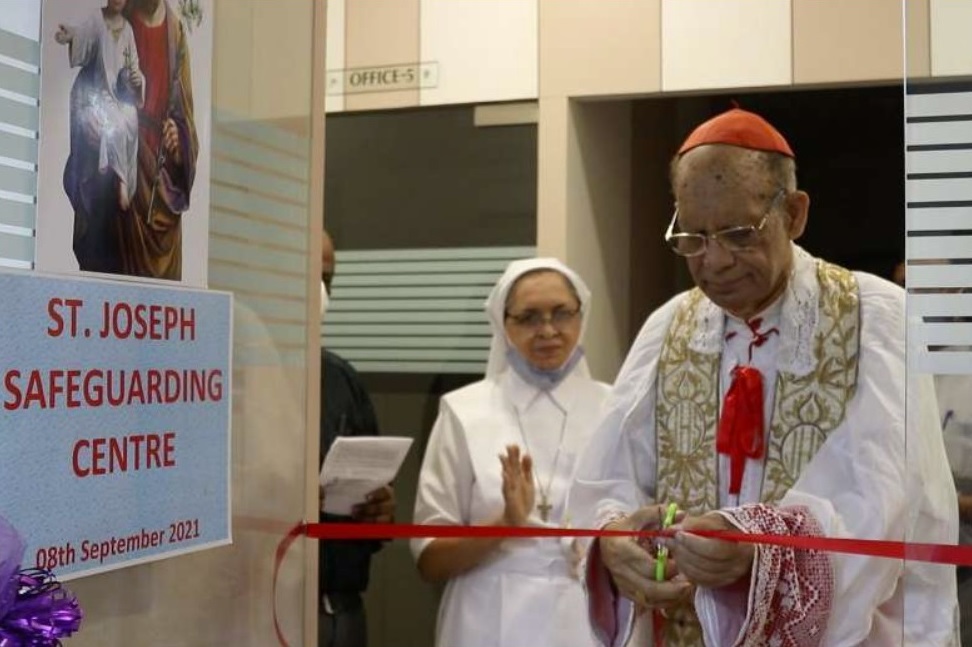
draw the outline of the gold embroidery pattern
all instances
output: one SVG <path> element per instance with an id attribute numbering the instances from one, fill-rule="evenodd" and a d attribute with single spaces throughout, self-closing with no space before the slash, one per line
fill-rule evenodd
<path id="1" fill-rule="evenodd" d="M 656 435 L 658 466 L 656 498 L 659 502 L 677 502 L 681 509 L 694 514 L 718 508 L 716 480 L 718 472 L 716 455 L 714 451 L 717 425 L 719 354 L 704 355 L 689 348 L 697 308 L 702 299 L 702 292 L 695 289 L 677 312 L 666 338 L 659 360 L 657 384 Z"/>
<path id="2" fill-rule="evenodd" d="M 761 496 L 763 502 L 772 503 L 780 500 L 789 489 L 832 431 L 843 421 L 847 406 L 856 391 L 859 353 L 860 305 L 856 279 L 851 272 L 820 260 L 817 270 L 820 292 L 818 330 L 814 340 L 814 354 L 816 365 L 813 371 L 804 377 L 780 372 L 776 380 L 774 407 L 768 438 L 764 478 Z"/>
<path id="3" fill-rule="evenodd" d="M 762 502 L 778 502 L 833 429 L 840 424 L 856 388 L 859 348 L 860 312 L 857 284 L 852 272 L 818 260 L 817 273 L 820 289 L 817 333 L 813 342 L 816 367 L 806 377 L 780 372 L 777 376 L 761 498 Z M 656 454 L 658 462 L 656 501 L 673 502 L 692 514 L 718 509 L 718 460 L 715 443 L 718 422 L 720 354 L 698 354 L 688 347 L 697 325 L 696 315 L 704 294 L 695 288 L 677 310 L 660 354 L 656 390 Z M 680 647 L 702 646 L 702 631 L 691 603 L 673 610 L 665 627 L 665 644 Z"/>
<path id="4" fill-rule="evenodd" d="M 697 289 L 691 293 L 676 313 L 668 333 L 659 359 L 656 414 L 656 453 L 658 465 L 656 500 L 660 502 L 677 502 L 682 509 L 692 513 L 699 513 L 718 508 L 717 480 L 718 466 L 714 449 L 717 428 L 719 355 L 698 353 L 689 348 L 698 306 L 704 295 Z M 681 647 L 703 647 L 702 631 L 693 606 L 690 602 L 672 609 L 664 626 L 664 644 Z"/>
<path id="5" fill-rule="evenodd" d="M 672 647 L 704 647 L 704 643 L 701 626 L 694 611 L 694 606 L 690 603 L 679 607 L 669 613 L 669 617 L 664 626 L 664 645 Z"/>

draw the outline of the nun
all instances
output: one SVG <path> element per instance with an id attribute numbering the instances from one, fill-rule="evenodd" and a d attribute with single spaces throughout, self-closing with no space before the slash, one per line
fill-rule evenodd
<path id="1" fill-rule="evenodd" d="M 485 305 L 493 335 L 485 379 L 444 395 L 425 453 L 416 496 L 414 519 L 417 524 L 535 527 L 569 527 L 564 501 L 577 459 L 589 438 L 610 388 L 591 378 L 581 342 L 590 308 L 590 290 L 576 273 L 554 258 L 513 261 L 493 288 Z M 572 541 L 546 538 L 440 538 L 412 540 L 411 548 L 424 580 L 446 584 L 437 619 L 436 645 L 440 647 L 521 647 L 525 645 L 556 645 L 560 647 L 594 647 L 584 593 L 577 574 L 577 549 Z"/>

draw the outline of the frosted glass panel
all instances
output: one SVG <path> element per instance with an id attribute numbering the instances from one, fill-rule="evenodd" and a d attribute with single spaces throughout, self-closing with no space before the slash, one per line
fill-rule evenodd
<path id="1" fill-rule="evenodd" d="M 939 374 L 972 374 L 972 221 L 972 82 L 951 81 L 946 83 L 910 83 L 906 99 L 906 160 L 907 236 L 906 243 L 910 362 L 917 371 Z"/>
<path id="2" fill-rule="evenodd" d="M 36 42 L 39 36 L 41 0 L 3 0 L 3 10 L 0 14 L 0 30 L 13 33 Z"/>
<path id="3" fill-rule="evenodd" d="M 313 513 L 307 489 L 308 474 L 316 472 L 317 420 L 308 425 L 308 400 L 317 398 L 316 388 L 308 390 L 308 375 L 318 368 L 317 317 L 308 318 L 308 299 L 317 296 L 319 282 L 309 256 L 311 237 L 320 230 L 320 206 L 311 201 L 311 178 L 323 176 L 322 160 L 311 156 L 311 91 L 315 7 L 324 10 L 324 3 L 308 0 L 268 3 L 263 0 L 216 0 L 211 6 L 214 29 L 211 198 L 207 266 L 210 288 L 234 292 L 231 473 L 233 545 L 72 581 L 86 614 L 83 630 L 67 642 L 73 647 L 95 647 L 164 644 L 171 647 L 206 647 L 217 645 L 264 647 L 279 644 L 273 621 L 276 607 L 281 631 L 291 646 L 317 643 L 312 633 L 316 614 L 315 594 L 317 543 L 298 540 L 285 556 L 273 595 L 273 573 L 276 547 L 291 526 Z M 28 209 L 3 206 L 0 219 L 4 226 L 31 227 Z M 24 169 L 0 163 L 0 182 L 25 188 Z M 0 144 L 30 163 L 30 148 L 0 129 Z M 15 248 L 4 246 L 5 229 L 0 229 L 0 251 Z M 316 119 L 324 121 L 322 101 Z"/>
<path id="4" fill-rule="evenodd" d="M 36 3 L 19 0 L 11 0 L 13 10 L 8 13 L 6 4 L 0 20 L 0 266 L 27 269 L 33 268 L 36 205 L 39 92 L 39 44 L 36 40 L 36 23 L 39 18 L 39 7 Z"/>

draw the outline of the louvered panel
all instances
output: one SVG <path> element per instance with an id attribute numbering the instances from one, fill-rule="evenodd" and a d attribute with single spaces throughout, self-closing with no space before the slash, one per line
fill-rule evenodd
<path id="1" fill-rule="evenodd" d="M 213 209 L 220 209 L 250 216 L 257 219 L 267 220 L 281 226 L 295 226 L 302 227 L 306 214 L 307 207 L 269 198 L 249 192 L 244 188 L 214 182 L 211 193 L 212 205 Z"/>
<path id="2" fill-rule="evenodd" d="M 379 349 L 398 348 L 407 349 L 411 348 L 420 349 L 489 349 L 489 337 L 477 336 L 464 337 L 460 336 L 443 336 L 439 335 L 407 336 L 399 335 L 395 337 L 387 336 L 360 336 L 349 335 L 342 338 L 342 343 L 350 347 L 361 349 Z"/>
<path id="3" fill-rule="evenodd" d="M 530 247 L 457 247 L 453 248 L 426 248 L 404 249 L 366 250 L 349 250 L 341 253 L 342 261 L 348 263 L 361 262 L 367 264 L 375 264 L 377 255 L 384 261 L 410 261 L 414 262 L 435 261 L 448 261 L 455 260 L 468 261 L 488 259 L 498 260 L 507 263 L 514 258 L 521 258 L 520 254 L 533 254 L 534 248 Z M 402 266 L 411 271 L 412 266 Z"/>
<path id="4" fill-rule="evenodd" d="M 906 129 L 907 142 L 909 146 L 953 146 L 959 144 L 972 144 L 972 121 L 958 120 L 954 121 L 934 121 L 909 123 Z M 922 117 L 919 115 L 909 115 L 909 119 L 913 117 Z"/>
<path id="5" fill-rule="evenodd" d="M 907 210 L 907 219 L 906 226 L 909 231 L 921 231 L 925 232 L 941 230 L 954 231 L 969 227 L 972 216 L 972 206 L 936 206 L 924 208 L 910 206 Z"/>
<path id="6" fill-rule="evenodd" d="M 231 234 L 219 234 L 220 225 L 211 228 L 210 252 L 210 262 L 223 261 L 269 272 L 275 271 L 301 274 L 306 271 L 306 252 L 269 246 L 259 241 L 239 239 Z M 225 214 L 228 220 L 234 218 L 233 214 Z"/>
<path id="7" fill-rule="evenodd" d="M 36 164 L 38 152 L 36 138 L 30 138 L 0 130 L 0 152 L 2 152 L 2 156 L 10 160 L 17 160 L 29 164 Z M 5 72 L 10 70 L 4 66 L 0 65 L 0 88 L 4 82 L 2 78 Z"/>
<path id="8" fill-rule="evenodd" d="M 0 266 L 27 269 L 33 269 L 35 236 L 39 103 L 39 43 L 14 33 L 0 29 Z"/>
<path id="9" fill-rule="evenodd" d="M 274 169 L 278 174 L 288 178 L 306 183 L 308 178 L 307 161 L 296 154 L 279 153 L 260 144 L 231 135 L 232 131 L 227 131 L 224 136 L 212 142 L 212 149 L 215 159 L 240 160 L 249 161 L 258 160 L 262 167 Z"/>
<path id="10" fill-rule="evenodd" d="M 412 362 L 400 360 L 392 361 L 376 361 L 359 359 L 354 361 L 354 365 L 361 373 L 411 373 L 444 374 L 454 373 L 463 374 L 478 374 L 484 372 L 484 363 L 479 361 L 472 362 L 450 361 L 420 361 Z"/>
<path id="11" fill-rule="evenodd" d="M 926 322 L 920 329 L 920 333 L 917 341 L 923 345 L 930 346 L 946 346 L 950 347 L 963 346 L 972 348 L 972 326 L 956 326 L 948 322 Z"/>
<path id="12" fill-rule="evenodd" d="M 214 222 L 211 226 L 211 232 L 225 235 L 229 237 L 255 242 L 262 246 L 271 246 L 303 252 L 307 249 L 306 231 L 282 227 L 280 224 L 269 221 L 256 220 L 245 215 L 214 209 L 213 212 L 228 217 L 214 218 Z"/>
<path id="13" fill-rule="evenodd" d="M 907 257 L 912 260 L 922 259 L 926 260 L 949 259 L 972 259 L 972 235 L 936 235 L 932 236 L 911 237 L 906 242 Z M 946 266 L 947 270 L 952 270 L 955 266 Z M 941 232 L 945 234 L 949 232 Z"/>
<path id="14" fill-rule="evenodd" d="M 907 272 L 907 281 L 909 289 L 936 290 L 943 291 L 943 296 L 947 298 L 951 295 L 944 291 L 952 291 L 972 286 L 972 265 L 935 264 L 937 265 L 910 265 Z M 949 314 L 954 301 L 948 300 L 943 302 L 943 315 Z"/>
<path id="15" fill-rule="evenodd" d="M 280 152 L 291 158 L 301 161 L 306 169 L 309 158 L 310 140 L 286 129 L 277 127 L 271 124 L 236 118 L 224 112 L 217 115 L 219 126 L 226 137 L 256 144 L 263 150 Z"/>
<path id="16" fill-rule="evenodd" d="M 908 294 L 908 305 L 910 315 L 915 316 L 930 317 L 940 315 L 940 313 L 951 308 L 964 312 L 972 313 L 972 294 L 931 293 Z"/>
<path id="17" fill-rule="evenodd" d="M 453 271 L 453 261 L 442 260 L 389 261 L 356 262 L 349 262 L 341 267 L 342 272 L 361 274 L 376 274 L 383 275 L 431 273 L 436 274 Z M 462 267 L 464 272 L 493 273 L 502 272 L 509 261 L 502 259 L 471 259 L 462 261 Z"/>
<path id="18" fill-rule="evenodd" d="M 378 337 L 384 337 L 394 339 L 414 336 L 419 337 L 457 335 L 469 337 L 490 337 L 490 326 L 483 317 L 481 322 L 465 323 L 429 323 L 421 324 L 393 322 L 372 324 L 350 323 L 336 323 L 332 320 L 332 316 L 328 310 L 327 323 L 323 328 L 330 337 L 336 338 L 346 336 L 364 335 Z"/>
<path id="19" fill-rule="evenodd" d="M 972 148 L 964 150 L 944 150 L 926 151 L 918 150 L 910 152 L 908 161 L 910 174 L 950 173 L 963 172 L 972 167 Z"/>
<path id="20" fill-rule="evenodd" d="M 909 201 L 916 203 L 963 202 L 972 201 L 972 184 L 969 177 L 962 172 L 954 172 L 952 177 L 941 179 L 936 179 L 918 176 L 918 179 L 912 179 L 907 181 L 906 191 Z"/>
<path id="21" fill-rule="evenodd" d="M 37 41 L 7 30 L 0 29 L 0 56 L 10 60 L 12 65 L 37 72 L 40 64 L 40 47 Z M 25 6 L 13 10 L 15 11 L 33 11 L 33 9 Z"/>
<path id="22" fill-rule="evenodd" d="M 476 362 L 484 359 L 484 352 L 474 349 L 416 349 L 399 347 L 394 349 L 394 360 L 399 361 L 453 361 Z M 358 360 L 381 361 L 386 361 L 390 358 L 389 349 L 355 348 L 348 347 L 341 350 L 340 355 L 353 363 Z"/>
<path id="23" fill-rule="evenodd" d="M 222 263 L 214 263 L 213 269 L 219 272 L 219 277 L 224 289 L 259 294 L 268 294 L 299 299 L 305 299 L 305 282 L 303 276 L 295 273 L 291 274 L 252 268 L 241 265 L 229 267 Z"/>
<path id="24" fill-rule="evenodd" d="M 337 253 L 337 271 L 332 288 L 332 300 L 322 329 L 324 346 L 338 353 L 363 372 L 446 373 L 482 373 L 485 369 L 491 334 L 483 305 L 494 283 L 511 260 L 530 257 L 536 253 L 533 247 L 489 247 L 477 248 L 358 250 Z"/>
<path id="25" fill-rule="evenodd" d="M 306 180 L 292 179 L 264 166 L 254 167 L 254 161 L 248 160 L 244 163 L 222 156 L 213 160 L 212 171 L 213 181 L 223 184 L 244 188 L 250 192 L 274 199 L 306 206 L 308 187 Z"/>
<path id="26" fill-rule="evenodd" d="M 906 101 L 906 116 L 926 118 L 931 117 L 949 117 L 954 115 L 969 114 L 967 110 L 972 103 L 972 91 L 964 91 L 960 89 L 953 92 L 935 92 L 921 93 L 909 91 Z"/>
<path id="27" fill-rule="evenodd" d="M 929 367 L 933 369 L 935 374 L 952 375 L 962 375 L 970 373 L 969 361 L 970 351 L 967 347 L 960 350 L 949 351 L 936 349 L 923 351 L 916 368 L 925 370 Z"/>
<path id="28" fill-rule="evenodd" d="M 234 324 L 234 361 L 237 365 L 258 364 L 281 364 L 301 365 L 305 362 L 306 311 L 305 294 L 307 259 L 306 221 L 308 208 L 307 141 L 286 131 L 219 112 L 214 121 L 213 141 L 212 210 L 210 221 L 209 281 L 212 288 L 233 291 L 238 315 Z"/>
<path id="29" fill-rule="evenodd" d="M 381 323 L 392 324 L 415 323 L 474 323 L 485 320 L 485 314 L 480 310 L 446 311 L 395 311 L 388 304 L 383 311 L 376 312 L 368 310 L 348 310 L 345 302 L 343 311 L 329 312 L 326 318 L 327 323 Z"/>
<path id="30" fill-rule="evenodd" d="M 342 283 L 349 288 L 359 286 L 403 286 L 426 285 L 433 283 L 437 285 L 482 285 L 492 281 L 496 276 L 492 273 L 448 273 L 444 275 L 434 273 L 430 274 L 382 275 L 371 275 L 367 274 L 342 277 Z"/>
<path id="31" fill-rule="evenodd" d="M 373 286 L 365 287 L 354 287 L 350 286 L 343 289 L 341 296 L 344 303 L 353 300 L 373 301 L 377 300 L 420 299 L 435 299 L 444 300 L 473 298 L 478 299 L 485 299 L 491 289 L 491 285 L 477 285 L 447 286 L 426 284 L 420 285 L 382 287 Z M 452 271 L 445 268 L 442 273 L 449 273 Z M 457 263 L 454 268 L 462 268 Z"/>
<path id="32" fill-rule="evenodd" d="M 909 362 L 914 369 L 933 374 L 972 374 L 972 215 L 972 83 L 951 83 L 947 85 L 910 87 L 906 102 L 907 234 L 906 255 L 907 261 Z"/>
<path id="33" fill-rule="evenodd" d="M 390 310 L 401 311 L 440 311 L 465 310 L 473 312 L 481 309 L 484 298 L 470 298 L 458 297 L 446 299 L 427 299 L 401 298 L 390 300 L 344 300 L 331 304 L 329 311 L 332 315 L 350 312 L 373 311 L 377 312 Z M 340 315 L 335 321 L 341 320 Z"/>
<path id="34" fill-rule="evenodd" d="M 23 101 L 20 97 L 16 98 L 0 93 L 0 122 L 7 124 L 17 129 L 36 132 L 38 127 L 39 115 L 38 104 L 36 99 L 32 102 Z"/>

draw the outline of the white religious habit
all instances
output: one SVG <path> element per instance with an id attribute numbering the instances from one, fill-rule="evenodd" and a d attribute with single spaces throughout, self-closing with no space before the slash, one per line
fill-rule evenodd
<path id="1" fill-rule="evenodd" d="M 741 532 L 956 543 L 957 507 L 929 378 L 906 377 L 904 292 L 898 287 L 870 274 L 849 271 L 814 258 L 794 244 L 794 267 L 784 294 L 763 313 L 746 322 L 728 315 L 696 289 L 676 296 L 648 318 L 622 368 L 604 416 L 580 463 L 568 507 L 575 524 L 599 527 L 650 502 L 673 503 L 695 515 L 718 509 Z M 698 588 L 693 603 L 675 610 L 662 626 L 666 647 L 752 645 L 791 647 L 854 645 L 952 645 L 956 593 L 953 567 L 758 545 L 750 578 L 721 589 Z M 601 645 L 624 646 L 632 630 L 633 604 L 616 593 L 594 543 L 583 565 L 592 622 Z M 763 405 L 758 433 L 726 428 L 726 401 L 747 371 L 760 373 Z"/>
<path id="2" fill-rule="evenodd" d="M 564 505 L 576 459 L 593 430 L 609 387 L 591 379 L 580 345 L 563 369 L 564 375 L 532 375 L 507 339 L 503 324 L 507 293 L 518 278 L 529 271 L 553 268 L 571 280 L 580 298 L 583 318 L 589 310 L 590 294 L 582 279 L 554 258 L 513 262 L 495 286 L 486 304 L 493 332 L 491 352 L 485 379 L 445 395 L 424 457 L 415 504 L 414 521 L 419 524 L 462 525 L 486 523 L 503 512 L 501 455 L 511 443 L 532 456 L 537 503 L 528 524 L 539 527 L 569 526 Z M 485 562 L 448 582 L 439 609 L 435 644 L 441 647 L 519 647 L 527 645 L 556 645 L 560 647 L 592 647 L 596 645 L 587 617 L 586 604 L 577 569 L 579 558 L 574 543 L 539 538 L 505 540 Z M 416 561 L 433 539 L 413 540 L 411 545 Z"/>

